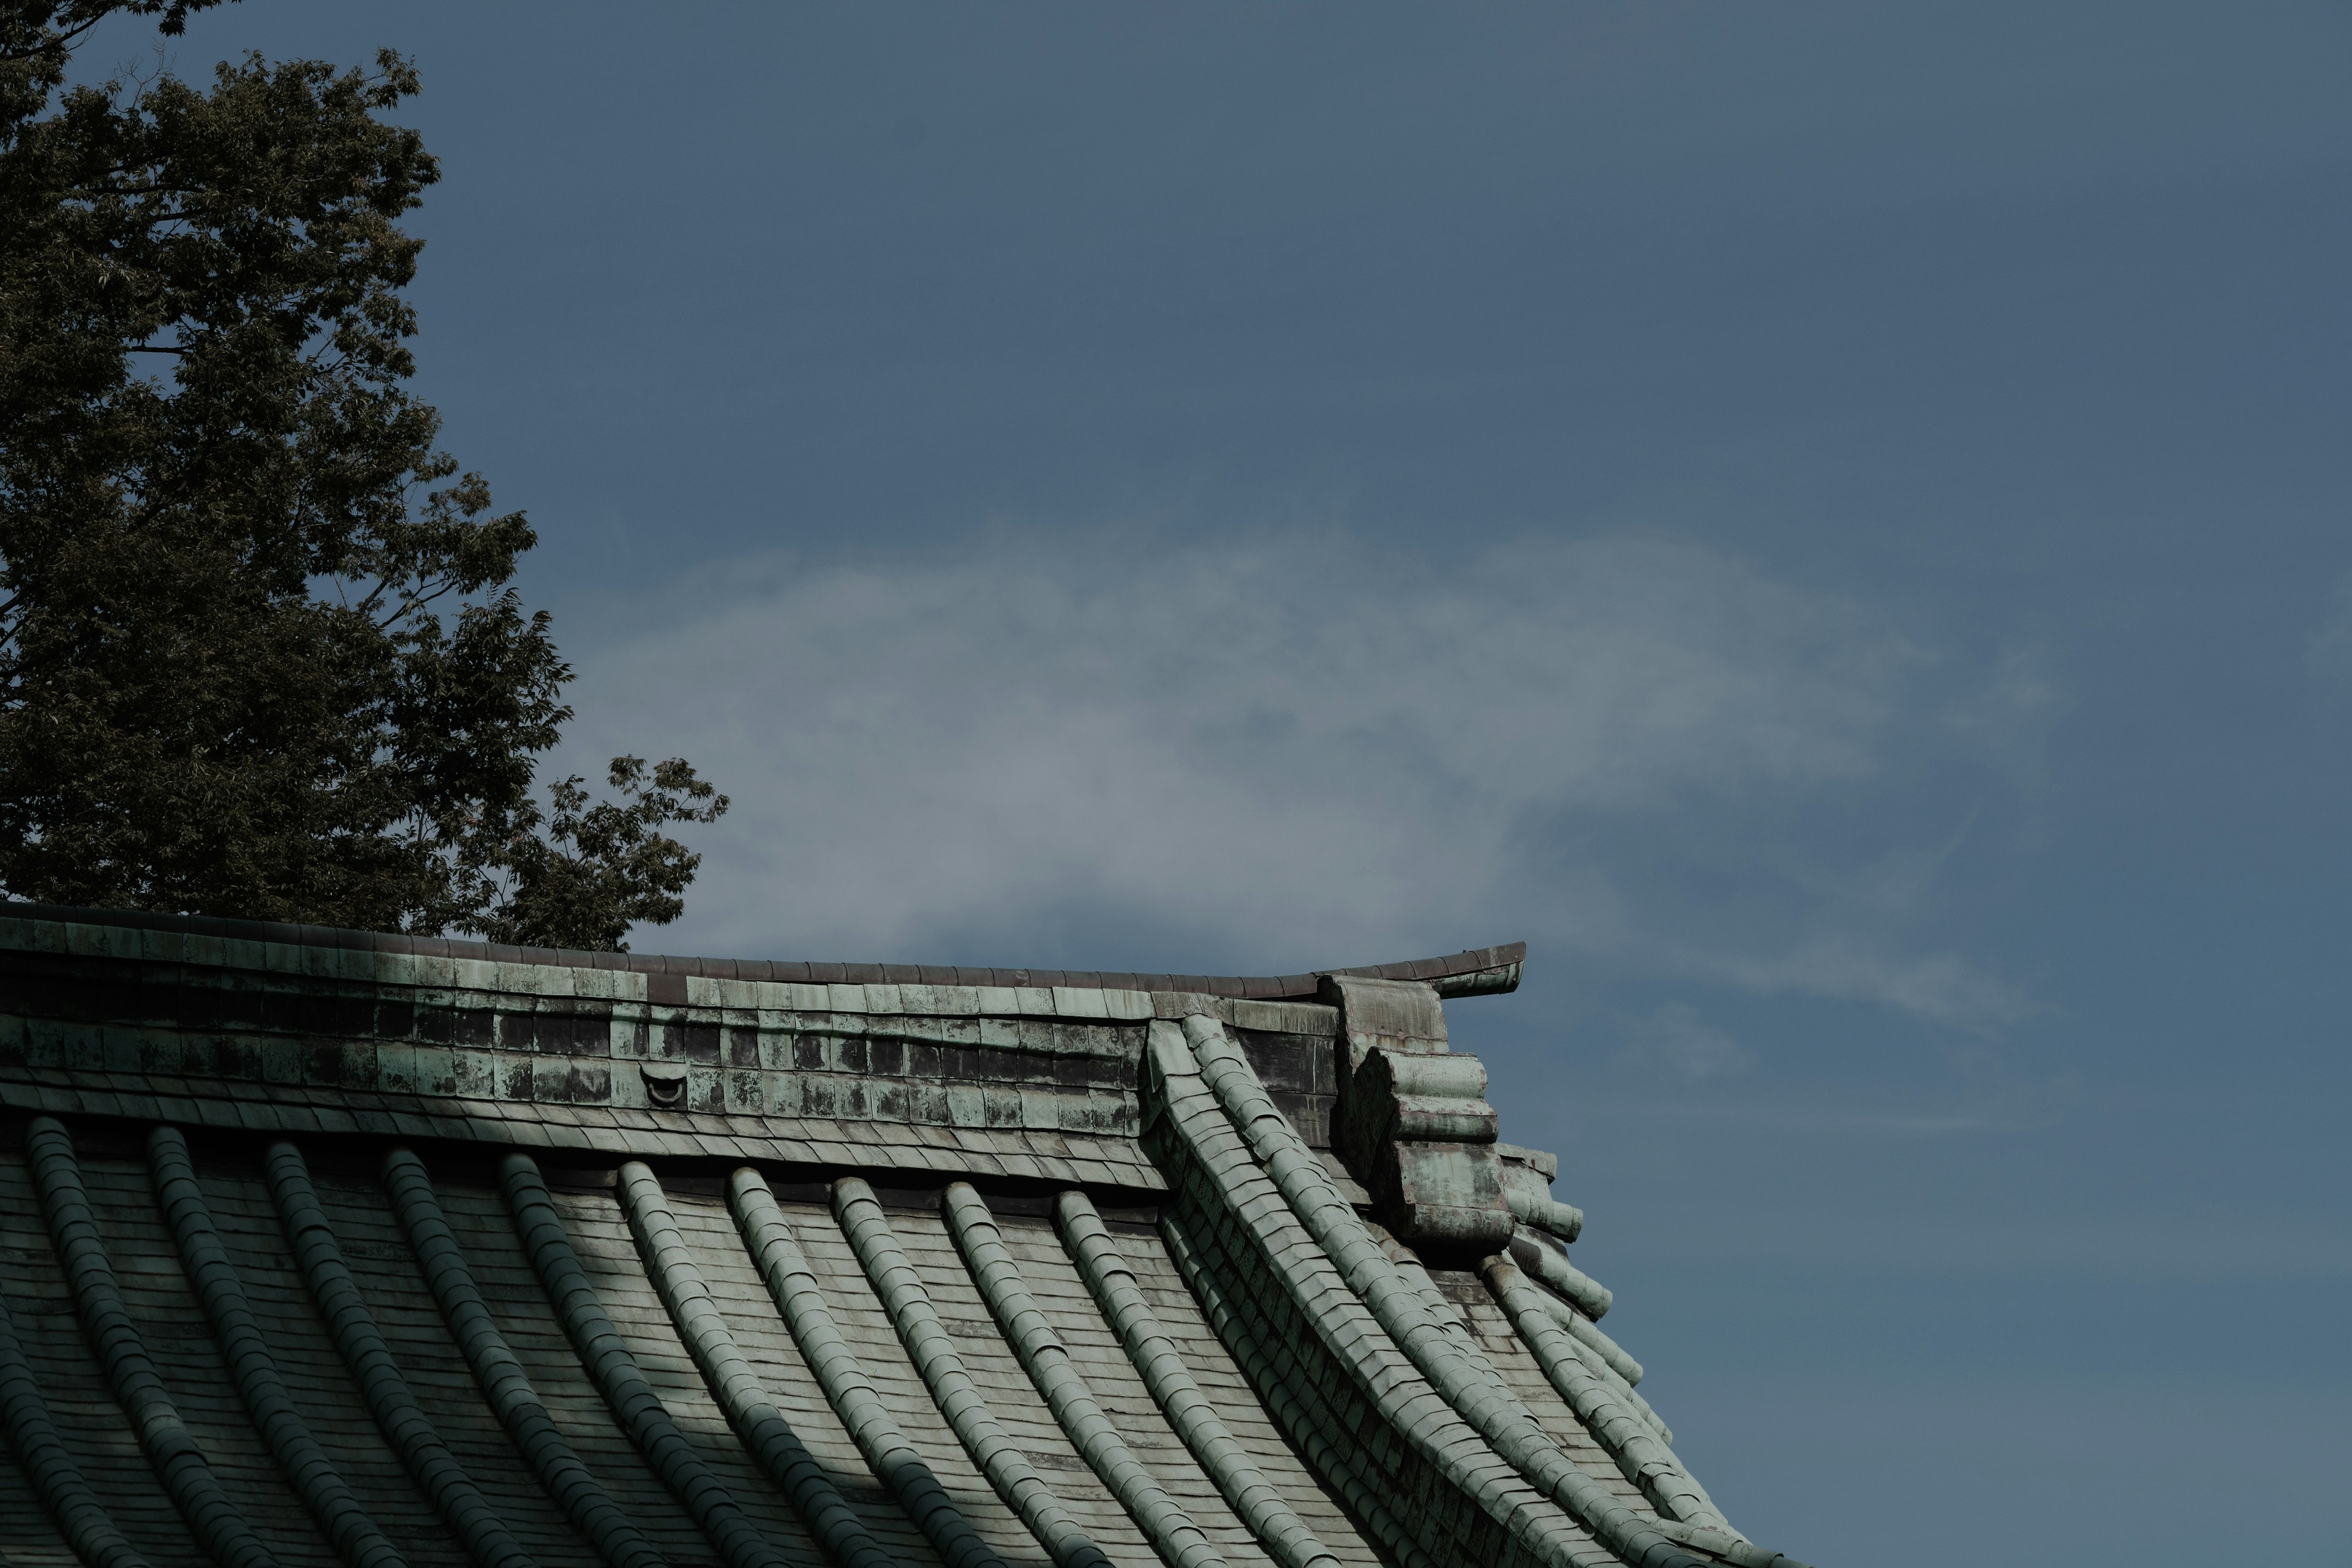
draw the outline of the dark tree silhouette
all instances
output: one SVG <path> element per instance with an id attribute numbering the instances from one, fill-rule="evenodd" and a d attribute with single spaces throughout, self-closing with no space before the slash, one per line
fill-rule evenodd
<path id="1" fill-rule="evenodd" d="M 110 14 L 146 17 L 169 35 L 211 0 L 72 0 L 0 5 L 0 889 L 19 900 L 258 917 L 551 945 L 616 948 L 632 923 L 674 920 L 700 858 L 660 829 L 715 818 L 728 804 L 683 761 L 614 760 L 614 802 L 594 804 L 576 776 L 534 795 L 535 761 L 560 739 L 570 668 L 510 583 L 535 534 L 520 512 L 495 512 L 488 485 L 437 447 L 438 415 L 409 393 L 415 315 L 404 298 L 422 245 L 398 226 L 438 173 L 418 135 L 383 118 L 418 88 L 409 62 L 384 51 L 369 72 L 310 61 L 222 63 L 205 90 L 162 71 L 147 81 L 68 86 L 72 53 Z"/>

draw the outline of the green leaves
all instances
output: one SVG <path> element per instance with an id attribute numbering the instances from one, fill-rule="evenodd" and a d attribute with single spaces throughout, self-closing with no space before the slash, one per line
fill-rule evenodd
<path id="1" fill-rule="evenodd" d="M 12 896 L 62 903 L 156 908 L 599 947 L 618 946 L 632 921 L 675 919 L 698 858 L 656 830 L 724 810 L 684 763 L 615 762 L 620 803 L 591 804 L 576 778 L 554 785 L 550 810 L 531 796 L 535 758 L 559 740 L 570 669 L 509 584 L 536 536 L 520 512 L 496 513 L 488 484 L 438 448 L 439 416 L 408 391 L 415 313 L 404 297 L 422 245 L 397 226 L 439 174 L 415 132 L 381 119 L 419 89 L 413 67 L 386 51 L 369 72 L 314 61 L 223 63 L 205 91 L 168 75 L 140 86 L 65 87 L 71 47 L 110 11 L 152 16 L 175 33 L 191 5 L 72 0 L 0 14 L 0 885 Z"/>
<path id="2" fill-rule="evenodd" d="M 631 922 L 667 923 L 683 912 L 682 894 L 699 866 L 700 857 L 656 830 L 673 822 L 713 823 L 730 805 L 682 759 L 668 759 L 648 769 L 642 758 L 623 755 L 611 761 L 608 782 L 623 797 L 622 803 L 593 802 L 578 774 L 554 783 L 551 789 L 553 809 L 543 837 L 535 833 L 517 837 L 505 871 L 505 895 L 482 929 L 492 940 L 523 945 L 606 950 L 618 947 Z"/>

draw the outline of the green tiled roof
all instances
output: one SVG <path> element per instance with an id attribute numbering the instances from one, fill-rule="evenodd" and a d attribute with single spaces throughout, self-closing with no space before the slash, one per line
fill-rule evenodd
<path id="1" fill-rule="evenodd" d="M 1523 949 L 1265 979 L 776 963 L 554 953 L 240 922 L 0 906 L 0 1563 L 108 1568 L 1508 1568 L 1616 1563 L 1800 1568 L 1738 1534 L 1675 1454 L 1633 1359 L 1594 1324 L 1612 1298 L 1568 1258 L 1584 1215 L 1550 1194 L 1551 1158 L 1496 1142 L 1483 1068 L 1446 1045 L 1441 1000 L 1515 986 Z"/>

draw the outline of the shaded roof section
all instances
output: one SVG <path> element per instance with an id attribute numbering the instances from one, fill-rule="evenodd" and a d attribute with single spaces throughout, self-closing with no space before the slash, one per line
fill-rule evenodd
<path id="1" fill-rule="evenodd" d="M 1217 976 L 908 964 L 712 958 L 520 947 L 454 939 L 364 931 L 295 923 L 16 903 L 0 904 L 1 916 L 334 949 L 682 976 L 776 983 L 1081 988 L 1186 993 L 1261 1000 L 1313 999 L 1324 973 L 1424 982 L 1447 997 L 1509 993 L 1517 988 L 1527 951 L 1523 942 L 1462 951 L 1453 955 L 1276 976 Z"/>
<path id="2" fill-rule="evenodd" d="M 1614 1298 L 1569 1258 L 1585 1216 L 1550 1195 L 1552 1160 L 1501 1143 L 1482 1064 L 1448 1048 L 1433 982 L 1507 988 L 1519 948 L 1382 968 L 1301 1001 L 1315 975 L 1257 980 L 634 960 L 229 921 L 0 910 L 0 1561 L 31 1568 L 1802 1568 L 1738 1534 L 1675 1453 L 1633 1358 L 1597 1325 Z"/>

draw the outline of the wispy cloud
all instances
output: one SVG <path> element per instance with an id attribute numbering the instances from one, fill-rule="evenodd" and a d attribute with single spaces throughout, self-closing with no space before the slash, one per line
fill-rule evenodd
<path id="1" fill-rule="evenodd" d="M 2352 693 L 2352 573 L 2347 573 L 2335 584 L 2324 617 L 2305 640 L 2305 665 L 2312 678 L 2346 693 Z"/>
<path id="2" fill-rule="evenodd" d="M 1756 1055 L 1727 1031 L 1703 1021 L 1696 1009 L 1685 1003 L 1664 1004 L 1646 1016 L 1621 1020 L 1619 1034 L 1625 1043 L 1619 1051 L 1620 1060 L 1632 1067 L 1660 1068 L 1684 1082 L 1693 1084 L 1740 1075 L 1753 1068 Z"/>
<path id="3" fill-rule="evenodd" d="M 2352 1276 L 2352 1229 L 2339 1215 L 2220 1211 L 2171 1216 L 2099 1215 L 2063 1203 L 2040 1214 L 1874 1214 L 1844 1205 L 1774 1207 L 1766 1215 L 1741 1205 L 1722 1203 L 1675 1229 L 1628 1237 L 1587 1232 L 1588 1247 L 1605 1238 L 1621 1254 L 1718 1266 L 1734 1259 L 1781 1268 L 1864 1268 L 1880 1279 L 1897 1270 L 1928 1275 L 2179 1279 L 2185 1235 L 2192 1237 L 2200 1278 L 2242 1286 L 2250 1280 L 2340 1279 Z M 1948 1126 L 1925 1117 L 1907 1126 L 1896 1120 L 1849 1125 L 1853 1132 L 1898 1137 L 2012 1131 L 1957 1119 Z M 1841 1131 L 1841 1125 L 1791 1123 L 1789 1132 Z"/>
<path id="4" fill-rule="evenodd" d="M 2012 1091 L 1999 1101 L 1942 1110 L 1905 1110 L 1811 1103 L 1784 1098 L 1702 1100 L 1686 1098 L 1650 1101 L 1608 1100 L 1596 1106 L 1612 1116 L 1646 1118 L 1667 1122 L 1706 1122 L 1749 1131 L 1835 1137 L 1939 1138 L 1964 1135 L 2030 1133 L 2058 1124 L 2074 1097 L 2063 1084 L 2033 1094 Z"/>
<path id="5" fill-rule="evenodd" d="M 1958 953 L 1940 952 L 1913 955 L 1884 951 L 1884 943 L 1872 944 L 1864 929 L 1818 933 L 1787 949 L 1749 953 L 1719 952 L 1692 955 L 1689 967 L 1699 973 L 1762 994 L 1794 993 L 1872 1001 L 1956 1027 L 1978 1029 L 2017 1023 L 2039 1010 L 2034 1001 L 2019 988 L 1986 973 Z"/>
<path id="6" fill-rule="evenodd" d="M 1862 997 L 1952 1023 L 2000 1022 L 2025 1003 L 1958 953 L 1908 951 L 1900 936 L 1967 814 L 1919 841 L 1850 846 L 1852 813 L 1907 795 L 1922 767 L 2000 765 L 2031 725 L 2000 719 L 2015 672 L 1971 667 L 1852 597 L 1771 579 L 1724 552 L 1643 538 L 1500 542 L 1448 564 L 1369 550 L 1338 535 L 1288 534 L 1240 548 L 1015 538 L 972 558 L 795 570 L 782 558 L 740 562 L 672 592 L 644 631 L 613 637 L 583 656 L 574 756 L 649 749 L 693 756 L 738 802 L 715 832 L 688 925 L 654 942 L 732 952 L 1115 964 L 1129 942 L 1181 942 L 1202 962 L 1288 965 L 1382 957 L 1518 934 L 1747 988 Z M 1739 879 L 1727 900 L 1696 886 Z"/>

